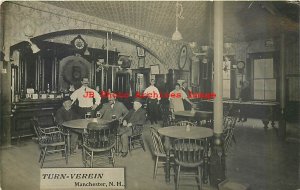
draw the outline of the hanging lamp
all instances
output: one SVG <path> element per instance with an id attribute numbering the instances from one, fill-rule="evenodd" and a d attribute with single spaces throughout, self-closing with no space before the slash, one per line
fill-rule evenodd
<path id="1" fill-rule="evenodd" d="M 176 3 L 176 29 L 172 36 L 172 40 L 177 41 L 182 40 L 183 38 L 181 34 L 178 29 L 178 21 L 179 17 L 181 19 L 185 18 L 182 16 L 183 8 L 182 4 L 181 4 L 177 2 Z M 180 7 L 180 11 L 179 9 Z"/>

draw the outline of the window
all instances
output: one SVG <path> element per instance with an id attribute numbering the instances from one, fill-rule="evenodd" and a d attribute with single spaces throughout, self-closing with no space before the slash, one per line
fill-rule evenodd
<path id="1" fill-rule="evenodd" d="M 274 69 L 273 58 L 265 58 L 261 59 L 254 59 L 254 63 L 253 61 L 254 67 L 253 79 L 254 89 L 254 99 L 259 100 L 276 100 L 276 80 L 274 76 Z"/>
<path id="2" fill-rule="evenodd" d="M 223 98 L 228 98 L 229 100 L 230 96 L 230 92 L 231 88 L 230 89 L 231 79 L 230 81 L 231 77 L 231 75 L 230 71 L 231 73 L 230 67 L 231 69 L 231 61 L 229 59 L 225 59 L 225 61 L 223 63 Z"/>

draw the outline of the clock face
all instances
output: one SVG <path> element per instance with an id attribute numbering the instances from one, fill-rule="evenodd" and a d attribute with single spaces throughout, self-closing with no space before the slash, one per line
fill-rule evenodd
<path id="1" fill-rule="evenodd" d="M 183 69 L 186 63 L 187 57 L 187 47 L 185 46 L 184 45 L 181 49 L 179 59 L 179 69 Z"/>
<path id="2" fill-rule="evenodd" d="M 83 38 L 82 39 L 81 35 L 78 35 L 78 36 L 74 38 L 71 42 L 71 43 L 77 50 L 84 51 L 87 46 L 87 44 Z"/>
<path id="3" fill-rule="evenodd" d="M 74 44 L 77 49 L 83 49 L 85 47 L 85 43 L 82 39 L 78 38 L 76 40 L 75 38 Z"/>
<path id="4" fill-rule="evenodd" d="M 239 61 L 237 64 L 237 68 L 240 69 L 244 69 L 245 65 L 245 64 L 243 61 Z"/>

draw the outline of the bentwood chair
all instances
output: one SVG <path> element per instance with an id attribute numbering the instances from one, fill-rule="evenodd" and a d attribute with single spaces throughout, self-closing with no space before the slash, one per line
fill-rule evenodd
<path id="1" fill-rule="evenodd" d="M 164 168 L 166 163 L 166 153 L 163 144 L 159 135 L 156 129 L 152 127 L 150 129 L 153 146 L 153 152 L 155 156 L 156 157 L 155 162 L 154 170 L 153 179 L 155 179 L 157 175 L 157 172 L 158 168 Z M 172 158 L 175 156 L 173 154 L 169 156 Z"/>
<path id="2" fill-rule="evenodd" d="M 40 148 L 41 152 L 40 154 L 39 161 L 41 164 L 41 168 L 43 167 L 44 161 L 47 154 L 58 152 L 64 152 L 63 156 L 64 156 L 66 160 L 66 164 L 68 164 L 68 156 L 67 151 L 68 149 L 65 137 L 65 134 L 57 127 L 52 127 L 42 128 L 39 124 L 36 118 L 31 119 L 31 121 L 34 128 Z"/>
<path id="3" fill-rule="evenodd" d="M 204 160 L 204 140 L 194 139 L 176 139 L 174 142 L 173 151 L 174 149 L 174 158 L 177 170 L 176 174 L 175 189 L 179 189 L 180 181 L 180 177 L 192 177 L 193 179 L 197 178 L 197 185 L 199 188 L 201 190 L 202 186 L 202 168 Z M 188 186 L 193 185 L 190 183 L 186 184 L 182 184 L 180 185 Z M 185 173 L 184 173 L 180 170 L 186 170 Z"/>
<path id="4" fill-rule="evenodd" d="M 187 126 L 187 125 L 191 126 L 195 126 L 197 125 L 193 122 L 187 121 L 178 121 L 176 124 L 176 126 Z"/>
<path id="5" fill-rule="evenodd" d="M 142 133 L 144 128 L 144 125 L 135 125 L 131 127 L 132 131 L 132 136 L 131 134 L 128 138 L 129 144 L 129 152 L 130 152 L 134 149 L 138 148 L 142 148 L 145 152 L 146 151 L 145 148 L 144 142 L 142 137 Z"/>
<path id="6" fill-rule="evenodd" d="M 56 126 L 56 121 L 53 113 L 52 113 L 48 115 L 44 115 L 35 117 L 34 118 L 38 123 L 41 128 L 45 128 L 52 127 Z"/>
<path id="7" fill-rule="evenodd" d="M 108 125 L 102 126 L 98 124 L 94 123 L 89 123 L 86 132 L 84 132 L 82 136 L 83 136 L 83 163 L 85 167 L 93 167 L 95 159 L 100 160 L 102 165 L 108 158 L 109 164 L 110 162 L 114 168 L 115 163 L 114 154 L 114 149 L 116 142 L 117 125 Z"/>
<path id="8" fill-rule="evenodd" d="M 199 126 L 203 126 L 204 127 L 211 128 L 212 130 L 213 126 L 213 113 L 210 112 L 196 111 L 195 116 L 196 119 L 197 117 L 197 122 Z"/>
<path id="9" fill-rule="evenodd" d="M 227 153 L 232 143 L 233 140 L 236 144 L 236 141 L 234 135 L 234 130 L 236 125 L 237 119 L 237 117 L 231 116 L 226 116 L 228 117 L 224 117 L 223 123 L 224 127 L 223 133 L 224 143 L 224 147 L 225 153 Z"/>
<path id="10" fill-rule="evenodd" d="M 163 127 L 165 127 L 170 126 L 174 124 L 174 119 L 172 115 L 172 113 L 169 108 L 170 107 L 162 104 L 160 106 L 160 111 L 163 123 L 162 122 Z"/>

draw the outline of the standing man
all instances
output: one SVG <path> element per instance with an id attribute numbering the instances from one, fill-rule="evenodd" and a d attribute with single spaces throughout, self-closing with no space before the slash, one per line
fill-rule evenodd
<path id="1" fill-rule="evenodd" d="M 132 135 L 132 128 L 130 127 L 137 125 L 144 125 L 146 121 L 146 112 L 142 107 L 142 99 L 137 98 L 136 100 L 135 98 L 133 105 L 133 109 L 130 110 L 128 114 L 124 117 L 123 122 L 123 126 L 119 128 L 119 133 L 121 136 L 121 147 L 122 157 L 126 157 L 127 156 L 129 147 L 128 136 Z"/>
<path id="2" fill-rule="evenodd" d="M 187 82 L 183 82 L 182 85 L 182 89 L 189 98 L 190 94 L 189 96 L 190 93 L 190 89 L 189 91 Z M 185 111 L 186 110 L 191 110 L 192 106 L 191 105 L 188 101 L 184 99 L 183 102 Z"/>
<path id="3" fill-rule="evenodd" d="M 120 119 L 120 118 L 125 116 L 128 112 L 128 110 L 124 105 L 123 103 L 116 100 L 116 97 L 117 95 L 113 93 L 109 93 L 108 96 L 108 103 L 103 104 L 103 106 L 100 110 L 101 118 L 107 120 L 112 120 L 113 115 L 115 118 L 116 119 Z"/>
<path id="4" fill-rule="evenodd" d="M 250 100 L 250 96 L 251 94 L 249 82 L 246 80 L 242 83 L 241 90 L 239 100 L 239 102 L 245 102 Z M 247 113 L 246 109 L 242 106 L 241 105 L 240 112 L 240 117 L 238 121 L 239 122 L 246 122 L 247 120 Z"/>
<path id="5" fill-rule="evenodd" d="M 158 90 L 154 85 L 155 84 L 155 80 L 153 79 L 151 79 L 150 84 L 151 85 L 147 88 L 145 90 L 143 94 L 143 95 L 147 97 L 147 102 L 148 114 L 150 118 L 151 124 L 155 123 L 156 125 L 157 123 L 159 112 L 159 102 L 161 99 L 160 94 Z"/>
<path id="6" fill-rule="evenodd" d="M 87 78 L 83 78 L 81 81 L 82 86 L 80 88 L 73 92 L 71 96 L 70 96 L 73 102 L 72 101 L 72 105 L 77 99 L 78 101 L 78 114 L 82 117 L 80 118 L 84 118 L 86 113 L 89 112 L 94 112 L 95 109 L 99 106 L 101 102 L 101 98 L 98 92 L 88 87 L 89 83 L 89 79 Z M 95 113 L 92 113 L 92 115 L 95 115 Z"/>

